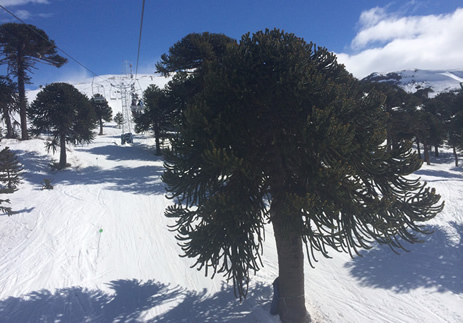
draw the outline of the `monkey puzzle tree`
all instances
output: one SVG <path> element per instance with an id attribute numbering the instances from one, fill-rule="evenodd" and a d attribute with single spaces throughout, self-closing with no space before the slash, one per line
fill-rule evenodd
<path id="1" fill-rule="evenodd" d="M 91 102 L 93 106 L 99 125 L 99 135 L 103 135 L 103 121 L 111 122 L 112 118 L 112 110 L 107 101 L 101 94 L 96 94 L 91 98 Z"/>
<path id="2" fill-rule="evenodd" d="M 458 150 L 463 150 L 463 90 L 456 90 L 458 91 L 442 92 L 430 100 L 429 104 L 441 119 L 443 128 L 445 129 L 446 134 L 447 144 L 452 148 L 455 161 L 455 166 L 458 167 Z"/>
<path id="3" fill-rule="evenodd" d="M 66 147 L 66 143 L 76 144 L 79 143 L 88 143 L 92 141 L 94 137 L 92 130 L 96 125 L 96 116 L 90 100 L 73 86 L 66 83 L 53 83 L 44 87 L 42 91 L 38 93 L 37 97 L 32 103 L 28 112 L 32 125 L 32 133 L 36 135 L 44 132 L 51 133 L 52 139 L 48 141 L 46 146 L 48 150 L 56 151 L 57 147 L 60 146 L 60 153 L 59 168 L 64 168 L 67 166 Z"/>
<path id="4" fill-rule="evenodd" d="M 258 270 L 262 264 L 259 258 L 263 250 L 264 225 L 270 222 L 273 227 L 278 256 L 280 293 L 279 311 L 282 322 L 308 322 L 310 318 L 305 306 L 304 273 L 304 245 L 310 262 L 320 253 L 328 257 L 327 247 L 355 254 L 361 248 L 369 248 L 374 241 L 402 249 L 402 240 L 414 243 L 420 240 L 418 233 L 429 233 L 420 225 L 441 211 L 440 196 L 420 182 L 406 176 L 420 168 L 421 162 L 404 141 L 387 150 L 386 144 L 385 113 L 380 109 L 385 97 L 372 91 L 366 96 L 357 81 L 336 60 L 333 54 L 293 35 L 275 30 L 243 35 L 239 44 L 229 47 L 220 60 L 210 60 L 203 65 L 203 86 L 185 110 L 185 119 L 165 156 L 165 171 L 163 179 L 167 185 L 168 196 L 176 202 L 166 209 L 166 216 L 176 219 L 177 238 L 186 256 L 196 258 L 196 266 L 214 274 L 222 273 L 233 281 L 238 297 L 246 297 L 250 272 Z"/>
<path id="5" fill-rule="evenodd" d="M 152 84 L 143 92 L 143 109 L 141 113 L 135 115 L 136 130 L 137 132 L 144 131 L 151 129 L 154 131 L 156 150 L 156 155 L 161 155 L 161 149 L 160 140 L 166 135 L 166 131 L 171 127 L 171 116 L 170 105 L 167 101 L 165 93 L 156 85 Z"/>
<path id="6" fill-rule="evenodd" d="M 20 184 L 23 167 L 20 163 L 15 153 L 10 150 L 9 147 L 5 147 L 4 149 L 0 151 L 0 193 L 12 193 L 17 190 L 17 186 Z"/>
<path id="7" fill-rule="evenodd" d="M 167 76 L 174 74 L 171 81 L 166 85 L 165 95 L 172 113 L 173 121 L 178 124 L 182 123 L 183 117 L 183 112 L 191 100 L 203 87 L 205 69 L 206 63 L 213 61 L 220 61 L 222 57 L 226 52 L 228 47 L 236 44 L 236 40 L 222 34 L 203 32 L 205 33 L 191 33 L 175 44 L 169 50 L 169 54 L 162 54 L 160 62 L 156 63 L 156 71 L 162 75 Z"/>
<path id="8" fill-rule="evenodd" d="M 18 190 L 17 187 L 20 184 L 23 167 L 20 163 L 15 153 L 10 150 L 9 147 L 6 147 L 0 151 L 0 194 L 5 194 L 12 193 Z M 4 203 L 10 204 L 10 199 L 0 199 L 0 211 L 5 213 L 11 216 L 13 212 L 11 207 L 2 205 Z"/>
<path id="9" fill-rule="evenodd" d="M 114 117 L 113 121 L 117 124 L 118 128 L 121 128 L 121 126 L 125 121 L 123 116 L 121 112 L 117 112 Z"/>
<path id="10" fill-rule="evenodd" d="M 12 138 L 15 136 L 13 128 L 12 116 L 12 112 L 16 110 L 18 101 L 18 97 L 16 91 L 17 88 L 15 83 L 11 81 L 8 77 L 0 76 L 0 110 L 1 118 L 4 122 L 6 127 L 6 138 Z"/>
<path id="11" fill-rule="evenodd" d="M 39 62 L 58 67 L 60 67 L 68 61 L 66 59 L 57 54 L 57 49 L 53 40 L 49 39 L 48 35 L 42 30 L 33 25 L 13 23 L 0 24 L 0 46 L 2 58 L 0 60 L 0 64 L 8 64 L 8 69 L 11 74 L 17 77 L 19 97 L 19 104 L 21 127 L 21 138 L 25 140 L 28 139 L 27 124 L 27 115 L 25 91 L 25 84 L 29 84 L 31 77 L 27 74 L 32 72 L 36 63 Z"/>
<path id="12" fill-rule="evenodd" d="M 394 146 L 400 144 L 401 141 L 413 139 L 411 116 L 416 107 L 412 105 L 408 98 L 410 95 L 397 85 L 389 83 L 373 82 L 368 82 L 362 81 L 366 93 L 373 91 L 382 93 L 385 97 L 382 106 L 382 110 L 388 114 L 386 130 L 387 132 L 387 144 L 389 150 Z"/>

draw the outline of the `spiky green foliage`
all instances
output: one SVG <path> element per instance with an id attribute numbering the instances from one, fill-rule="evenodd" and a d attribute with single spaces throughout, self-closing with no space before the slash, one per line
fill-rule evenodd
<path id="1" fill-rule="evenodd" d="M 120 126 L 124 123 L 124 119 L 123 116 L 121 112 L 117 112 L 115 116 L 114 117 L 114 123 L 115 121 L 117 125 L 120 129 L 122 127 Z"/>
<path id="2" fill-rule="evenodd" d="M 143 92 L 143 109 L 141 113 L 135 114 L 134 118 L 136 125 L 135 130 L 138 132 L 153 130 L 155 138 L 156 151 L 156 155 L 161 155 L 161 140 L 167 138 L 168 131 L 172 129 L 172 124 L 173 116 L 172 105 L 166 96 L 165 91 L 161 90 L 158 86 L 152 84 Z"/>
<path id="3" fill-rule="evenodd" d="M 0 54 L 3 58 L 0 58 L 0 64 L 7 64 L 9 73 L 17 77 L 18 88 L 19 92 L 19 104 L 21 124 L 22 139 L 28 139 L 27 124 L 27 116 L 25 90 L 25 84 L 29 84 L 31 74 L 35 68 L 35 64 L 39 62 L 58 67 L 60 67 L 67 62 L 67 59 L 60 56 L 57 52 L 57 48 L 53 40 L 49 39 L 48 35 L 42 30 L 33 25 L 16 23 L 5 23 L 0 26 Z"/>
<path id="4" fill-rule="evenodd" d="M 203 33 L 192 33 L 186 36 L 180 41 L 173 45 L 169 50 L 169 54 L 162 54 L 160 62 L 156 63 L 156 71 L 167 77 L 172 73 L 184 72 L 189 73 L 200 73 L 204 62 L 213 61 L 223 56 L 229 45 L 236 44 L 236 41 L 222 34 L 217 34 L 205 32 Z"/>
<path id="5" fill-rule="evenodd" d="M 12 116 L 13 112 L 17 111 L 18 106 L 18 102 L 17 87 L 16 83 L 12 82 L 10 78 L 2 76 L 0 76 L 0 109 L 1 117 L 6 127 L 5 138 L 14 138 L 15 136 L 13 125 L 14 120 Z"/>
<path id="6" fill-rule="evenodd" d="M 67 166 L 66 157 L 66 143 L 77 144 L 88 143 L 92 141 L 94 137 L 93 129 L 96 127 L 96 116 L 90 100 L 73 86 L 66 83 L 53 83 L 43 88 L 29 108 L 29 116 L 32 126 L 31 132 L 36 135 L 46 132 L 51 135 L 51 140 L 46 143 L 47 150 L 56 150 L 59 145 L 60 149 L 60 156 L 59 167 L 63 168 Z"/>
<path id="7" fill-rule="evenodd" d="M 9 199 L 3 200 L 5 199 L 0 199 L 0 212 L 6 213 L 9 217 L 10 216 L 13 214 L 12 209 L 11 207 L 1 205 L 5 203 L 10 204 L 10 200 Z"/>
<path id="8" fill-rule="evenodd" d="M 23 167 L 20 163 L 15 153 L 10 150 L 9 147 L 5 147 L 4 149 L 0 151 L 0 193 L 12 193 L 17 190 L 17 187 L 21 181 L 21 174 L 23 170 Z"/>
<path id="9" fill-rule="evenodd" d="M 48 178 L 44 178 L 42 182 L 42 190 L 53 190 L 54 187 L 52 183 L 53 181 L 52 179 Z"/>
<path id="10" fill-rule="evenodd" d="M 15 153 L 10 150 L 9 147 L 5 147 L 4 149 L 0 151 L 0 194 L 12 193 L 18 189 L 17 187 L 21 181 L 21 176 L 23 168 L 18 159 Z M 0 199 L 0 211 L 5 213 L 9 216 L 13 215 L 12 207 L 1 205 L 5 203 L 10 204 L 10 199 Z"/>
<path id="11" fill-rule="evenodd" d="M 301 241 L 305 244 L 310 260 L 316 259 L 317 252 L 328 257 L 327 246 L 353 254 L 361 248 L 369 248 L 374 241 L 403 249 L 402 241 L 416 242 L 421 240 L 415 233 L 429 233 L 420 225 L 436 215 L 443 208 L 438 203 L 440 197 L 422 183 L 407 176 L 422 165 L 407 143 L 402 142 L 389 151 L 385 146 L 387 116 L 381 109 L 385 96 L 373 91 L 365 95 L 357 81 L 337 62 L 333 54 L 293 35 L 275 30 L 267 31 L 244 35 L 238 45 L 230 46 L 220 60 L 210 61 L 203 65 L 203 87 L 185 111 L 185 120 L 165 157 L 165 171 L 163 179 L 167 185 L 168 195 L 176 203 L 166 209 L 166 216 L 176 219 L 175 229 L 185 255 L 196 259 L 196 266 L 214 274 L 221 273 L 232 279 L 239 297 L 247 295 L 247 276 L 259 269 L 265 223 L 272 222 L 278 249 L 282 298 L 293 299 L 295 315 L 299 320 L 307 319 L 303 297 L 303 269 L 299 262 L 303 248 L 297 246 Z M 297 269 L 294 275 L 290 274 L 293 267 Z"/>
<path id="12" fill-rule="evenodd" d="M 180 125 L 183 121 L 183 113 L 187 106 L 198 92 L 202 90 L 205 70 L 205 66 L 210 62 L 220 61 L 226 52 L 228 47 L 236 44 L 236 40 L 232 39 L 225 35 L 205 32 L 203 33 L 193 33 L 189 34 L 170 48 L 168 54 L 161 55 L 161 61 L 156 64 L 156 71 L 162 75 L 166 76 L 173 75 L 172 80 L 168 82 L 165 88 L 166 104 L 168 105 L 173 123 Z"/>
<path id="13" fill-rule="evenodd" d="M 463 150 L 463 90 L 457 90 L 459 91 L 443 92 L 430 100 L 427 105 L 436 117 L 438 115 L 440 122 L 440 127 L 445 133 L 446 140 L 448 145 L 453 148 L 455 162 L 455 166 L 458 166 L 458 151 Z"/>
<path id="14" fill-rule="evenodd" d="M 384 100 L 381 109 L 387 113 L 388 117 L 386 122 L 387 142 L 388 149 L 395 147 L 405 140 L 410 140 L 414 138 L 413 127 L 413 116 L 418 105 L 417 100 L 412 95 L 407 93 L 397 85 L 389 83 L 363 82 L 365 92 L 368 93 L 371 91 L 384 95 Z"/>
<path id="15" fill-rule="evenodd" d="M 107 101 L 101 94 L 96 94 L 91 98 L 91 102 L 97 118 L 99 125 L 100 128 L 99 135 L 103 135 L 103 129 L 104 121 L 109 122 L 112 120 L 112 110 Z"/>

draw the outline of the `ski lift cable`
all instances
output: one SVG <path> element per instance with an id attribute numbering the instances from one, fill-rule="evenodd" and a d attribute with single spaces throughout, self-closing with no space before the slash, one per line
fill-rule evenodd
<path id="1" fill-rule="evenodd" d="M 40 37 L 51 44 L 50 40 L 46 38 L 28 25 L 28 24 L 18 17 L 4 6 L 0 4 L 0 8 L 4 10 L 9 14 L 19 21 L 35 33 Z M 54 44 L 59 51 L 60 51 L 67 56 L 76 63 L 82 67 L 95 76 L 100 78 L 105 81 L 107 81 L 102 77 L 91 70 L 69 54 L 65 51 L 59 47 Z"/>
<path id="2" fill-rule="evenodd" d="M 136 68 L 135 79 L 137 79 L 138 71 L 139 60 L 141 44 L 142 31 L 143 23 L 144 12 L 145 4 L 145 0 L 143 0 L 142 5 L 141 19 L 140 28 L 139 38 L 138 47 L 137 59 Z"/>

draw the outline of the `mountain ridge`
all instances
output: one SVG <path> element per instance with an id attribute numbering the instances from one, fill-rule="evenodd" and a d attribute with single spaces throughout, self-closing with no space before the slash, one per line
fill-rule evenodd
<path id="1" fill-rule="evenodd" d="M 399 86 L 409 93 L 413 93 L 420 89 L 431 88 L 432 90 L 431 96 L 434 96 L 440 93 L 460 89 L 463 85 L 463 70 L 428 70 L 412 69 L 410 70 L 404 70 L 396 72 L 384 73 L 373 73 L 362 79 L 362 81 L 391 83 Z"/>

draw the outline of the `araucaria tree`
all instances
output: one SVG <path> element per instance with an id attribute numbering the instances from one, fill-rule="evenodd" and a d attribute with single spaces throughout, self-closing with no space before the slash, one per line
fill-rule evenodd
<path id="1" fill-rule="evenodd" d="M 121 128 L 121 126 L 125 121 L 121 112 L 117 112 L 113 119 L 116 124 L 117 124 L 118 128 Z"/>
<path id="2" fill-rule="evenodd" d="M 134 119 L 136 124 L 136 132 L 146 131 L 151 129 L 154 132 L 156 149 L 156 155 L 161 155 L 161 139 L 165 136 L 167 131 L 170 126 L 171 113 L 170 112 L 170 106 L 167 102 L 167 99 L 163 91 L 156 85 L 152 84 L 143 92 L 143 101 L 144 105 L 141 113 L 135 115 Z"/>
<path id="3" fill-rule="evenodd" d="M 21 181 L 21 174 L 23 170 L 23 167 L 20 163 L 15 153 L 10 150 L 9 147 L 6 147 L 0 151 L 0 194 L 5 194 L 12 193 L 17 190 L 17 187 Z M 11 203 L 9 199 L 0 199 L 0 211 L 8 214 L 8 216 L 12 215 L 12 208 L 9 206 L 5 206 L 1 204 L 7 203 Z"/>
<path id="4" fill-rule="evenodd" d="M 5 147 L 4 149 L 0 151 L 0 193 L 12 193 L 17 190 L 17 187 L 21 181 L 21 175 L 23 168 L 18 159 L 15 153 L 10 150 L 9 147 Z"/>
<path id="5" fill-rule="evenodd" d="M 31 121 L 33 134 L 38 135 L 45 132 L 50 134 L 52 138 L 46 145 L 48 150 L 56 151 L 57 147 L 60 146 L 60 153 L 59 168 L 64 168 L 67 166 L 66 147 L 66 143 L 77 144 L 92 142 L 94 135 L 92 131 L 96 125 L 96 116 L 92 105 L 89 99 L 72 85 L 65 83 L 53 83 L 44 87 L 42 91 L 38 93 L 37 97 L 32 103 L 29 109 L 29 117 Z"/>
<path id="6" fill-rule="evenodd" d="M 2 57 L 0 59 L 0 64 L 8 64 L 8 69 L 9 73 L 17 77 L 18 90 L 19 94 L 19 104 L 21 128 L 21 138 L 24 140 L 28 139 L 27 124 L 27 113 L 25 91 L 25 86 L 31 79 L 29 75 L 35 67 L 35 63 L 39 62 L 58 67 L 60 67 L 67 62 L 67 59 L 57 54 L 57 48 L 53 40 L 49 39 L 48 35 L 42 30 L 33 25 L 13 23 L 0 24 L 0 53 Z"/>
<path id="7" fill-rule="evenodd" d="M 107 101 L 101 94 L 96 94 L 92 97 L 91 101 L 99 124 L 99 135 L 103 135 L 103 125 L 104 125 L 103 121 L 110 122 L 112 119 L 112 110 Z"/>
<path id="8" fill-rule="evenodd" d="M 1 118 L 4 122 L 6 129 L 5 138 L 13 138 L 15 135 L 13 125 L 14 120 L 12 116 L 13 112 L 17 109 L 18 102 L 17 87 L 15 83 L 11 81 L 8 77 L 0 76 L 0 112 Z"/>
<path id="9" fill-rule="evenodd" d="M 310 318 L 305 306 L 304 275 L 304 245 L 310 262 L 319 253 L 328 257 L 328 247 L 354 254 L 361 248 L 370 248 L 373 241 L 402 249 L 402 241 L 415 242 L 420 240 L 420 233 L 429 233 L 421 225 L 442 210 L 443 204 L 439 204 L 440 196 L 417 180 L 407 176 L 421 167 L 421 162 L 411 150 L 409 143 L 403 142 L 388 150 L 385 144 L 387 115 L 380 109 L 385 97 L 372 91 L 366 95 L 356 81 L 336 60 L 333 54 L 293 35 L 276 30 L 244 35 L 239 44 L 228 46 L 220 60 L 209 60 L 203 67 L 203 86 L 186 109 L 184 121 L 165 156 L 165 171 L 163 179 L 167 185 L 168 195 L 175 203 L 166 209 L 166 216 L 176 219 L 177 238 L 186 256 L 196 258 L 196 265 L 211 274 L 222 273 L 233 281 L 238 296 L 246 297 L 249 274 L 260 269 L 265 223 L 272 223 L 277 248 L 279 267 L 279 313 L 283 322 L 308 322 Z"/>

